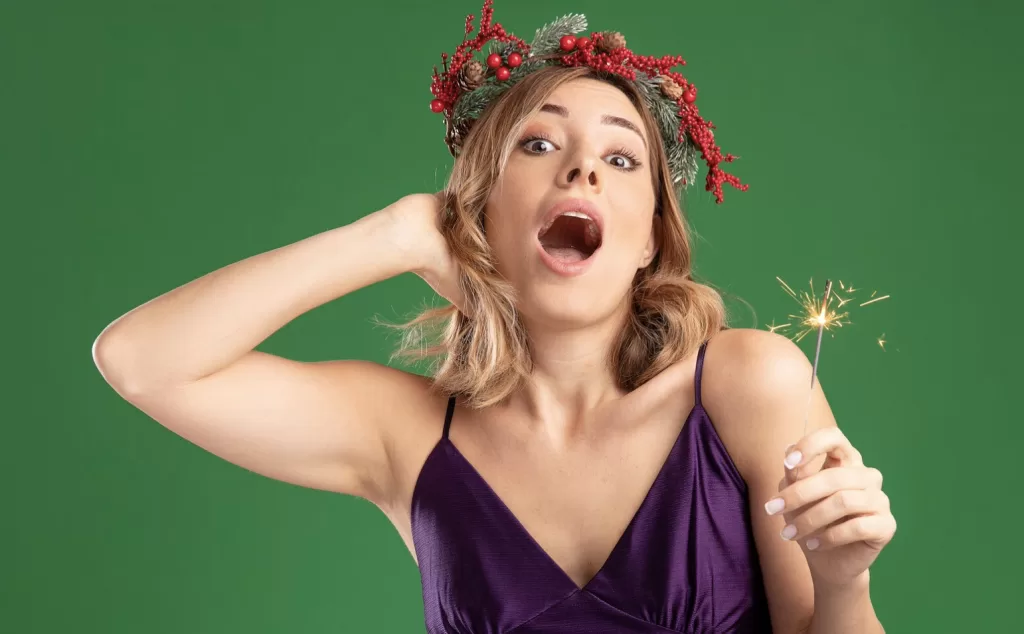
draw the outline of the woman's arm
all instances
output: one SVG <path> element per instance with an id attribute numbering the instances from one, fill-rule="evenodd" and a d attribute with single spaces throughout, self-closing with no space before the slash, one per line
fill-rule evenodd
<path id="1" fill-rule="evenodd" d="M 354 290 L 408 271 L 443 271 L 447 252 L 435 226 L 436 198 L 418 194 L 342 227 L 233 263 L 170 291 L 130 311 L 105 328 L 93 345 L 93 358 L 102 375 L 120 395 L 172 431 L 224 459 L 266 476 L 306 486 L 332 490 L 384 502 L 391 492 L 386 422 L 395 419 L 397 408 L 414 406 L 426 388 L 426 379 L 363 361 L 302 363 L 255 351 L 256 346 L 297 316 Z"/>
<path id="2" fill-rule="evenodd" d="M 858 465 L 839 465 L 831 456 L 828 462 L 815 451 L 796 472 L 784 465 L 788 453 L 805 436 L 804 421 L 808 413 L 806 433 L 812 439 L 826 436 L 843 439 L 818 380 L 808 403 L 812 367 L 804 353 L 789 339 L 761 330 L 737 329 L 722 332 L 709 343 L 703 388 L 706 407 L 734 461 L 748 485 L 750 510 L 774 631 L 784 634 L 806 633 L 856 634 L 884 632 L 870 600 L 867 564 L 859 546 L 855 554 L 839 549 L 808 549 L 807 520 L 823 513 L 836 515 L 838 521 L 844 513 L 834 505 L 839 500 L 881 499 L 880 474 L 877 478 L 878 492 L 874 491 L 877 471 Z M 786 508 L 769 513 L 765 503 L 780 497 L 780 490 L 787 494 Z M 852 494 L 817 499 L 829 486 L 853 489 Z M 791 539 L 783 538 L 783 529 L 790 523 L 799 524 L 802 532 Z M 794 490 L 809 497 L 798 503 Z M 812 514 L 805 511 L 823 502 Z M 805 441 L 800 447 L 812 451 Z M 797 520 L 792 513 L 804 513 Z"/>

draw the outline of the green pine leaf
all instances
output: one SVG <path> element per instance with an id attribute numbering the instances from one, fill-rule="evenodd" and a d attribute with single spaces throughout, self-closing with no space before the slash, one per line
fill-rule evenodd
<path id="1" fill-rule="evenodd" d="M 678 116 L 676 106 L 661 94 L 659 78 L 638 77 L 636 83 L 641 90 L 651 111 L 658 123 L 663 137 L 672 138 L 676 135 L 681 122 Z"/>
<path id="2" fill-rule="evenodd" d="M 550 65 L 550 60 L 541 60 L 530 58 L 524 58 L 523 62 L 519 67 L 511 69 L 510 79 L 505 83 L 514 84 L 536 70 L 543 66 Z"/>
<path id="3" fill-rule="evenodd" d="M 679 128 L 682 122 L 679 116 L 676 104 L 664 97 L 661 92 L 660 78 L 639 75 L 636 82 L 658 124 L 665 146 L 670 169 L 676 177 L 685 179 L 688 185 L 693 183 L 698 171 L 698 154 L 697 149 L 689 138 L 682 142 L 678 141 Z"/>
<path id="4" fill-rule="evenodd" d="M 668 147 L 668 161 L 670 170 L 675 177 L 685 179 L 687 185 L 694 184 L 698 169 L 697 150 L 688 139 L 684 142 L 674 141 Z"/>
<path id="5" fill-rule="evenodd" d="M 549 65 L 550 61 L 524 58 L 523 63 L 518 67 L 511 69 L 511 74 L 508 80 L 501 82 L 492 76 L 488 80 L 483 86 L 460 96 L 455 105 L 453 113 L 453 119 L 457 124 L 467 119 L 475 120 L 480 117 L 488 105 L 518 82 L 541 66 Z"/>
<path id="6" fill-rule="evenodd" d="M 470 92 L 463 94 L 456 103 L 453 113 L 453 119 L 457 122 L 467 119 L 477 119 L 483 112 L 488 104 L 507 89 L 507 85 L 488 83 Z"/>
<path id="7" fill-rule="evenodd" d="M 532 55 L 545 55 L 554 53 L 559 50 L 560 38 L 565 35 L 579 33 L 587 28 L 587 20 L 584 14 L 568 14 L 538 29 L 530 46 Z"/>

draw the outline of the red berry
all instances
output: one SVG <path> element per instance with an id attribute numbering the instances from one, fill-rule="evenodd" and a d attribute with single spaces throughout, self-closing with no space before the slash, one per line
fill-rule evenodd
<path id="1" fill-rule="evenodd" d="M 508 66 L 514 68 L 519 67 L 522 63 L 523 59 L 521 54 L 514 52 L 508 56 Z"/>
<path id="2" fill-rule="evenodd" d="M 509 79 L 511 75 L 511 71 L 508 67 L 502 66 L 496 70 L 496 78 L 500 81 L 505 81 Z"/>
<path id="3" fill-rule="evenodd" d="M 576 37 L 572 35 L 565 35 L 560 38 L 560 48 L 565 51 L 571 51 L 576 47 L 577 43 Z"/>
<path id="4" fill-rule="evenodd" d="M 445 107 L 443 102 L 439 99 L 435 99 L 431 101 L 430 106 L 431 111 L 435 113 L 440 113 L 444 111 Z"/>
<path id="5" fill-rule="evenodd" d="M 500 54 L 496 53 L 491 53 L 487 58 L 486 64 L 491 68 L 496 69 L 502 65 L 502 59 Z"/>
<path id="6" fill-rule="evenodd" d="M 576 44 L 581 49 L 585 49 L 589 47 L 591 43 L 591 38 L 584 36 L 579 38 L 578 37 Z"/>
<path id="7" fill-rule="evenodd" d="M 692 104 L 696 99 L 696 92 L 692 89 L 687 89 L 683 94 L 683 100 L 688 104 Z"/>

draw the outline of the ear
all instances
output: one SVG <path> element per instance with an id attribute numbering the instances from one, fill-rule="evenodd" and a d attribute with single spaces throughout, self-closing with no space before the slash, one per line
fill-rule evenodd
<path id="1" fill-rule="evenodd" d="M 641 269 L 647 267 L 653 260 L 657 254 L 661 244 L 662 234 L 662 217 L 660 213 L 654 213 L 652 220 L 652 224 L 651 231 L 641 257 L 638 268 Z"/>

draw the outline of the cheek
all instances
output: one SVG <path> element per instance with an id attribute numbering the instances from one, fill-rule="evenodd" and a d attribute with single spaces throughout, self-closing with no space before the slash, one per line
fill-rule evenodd
<path id="1" fill-rule="evenodd" d="M 529 242 L 530 237 L 527 230 L 531 223 L 522 212 L 523 207 L 506 197 L 500 203 L 489 206 L 486 212 L 485 227 L 487 240 L 491 250 L 495 257 L 498 270 L 507 277 L 515 277 L 514 272 L 519 264 L 523 262 L 525 250 L 530 247 Z"/>
<path id="2" fill-rule="evenodd" d="M 486 211 L 487 216 L 488 240 L 496 253 L 503 254 L 518 253 L 529 239 L 529 228 L 535 225 L 535 217 L 539 202 L 537 188 L 533 180 L 520 169 L 509 169 L 497 183 L 488 200 Z"/>
<path id="3" fill-rule="evenodd" d="M 647 191 L 640 190 L 634 192 L 633 196 L 623 198 L 617 202 L 622 212 L 615 214 L 618 218 L 615 231 L 618 239 L 614 240 L 616 250 L 632 256 L 640 254 L 646 247 L 651 234 L 653 224 L 654 204 L 653 194 Z"/>

